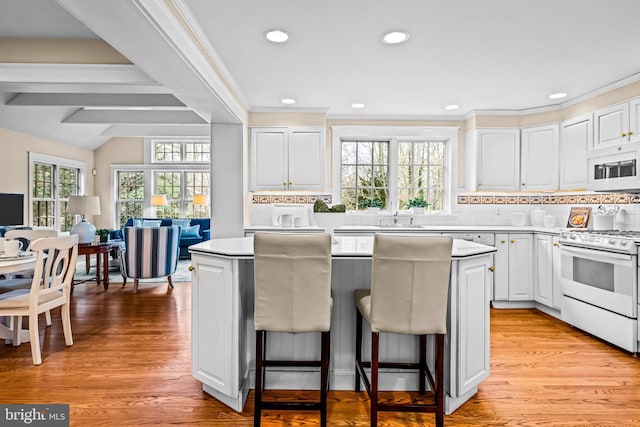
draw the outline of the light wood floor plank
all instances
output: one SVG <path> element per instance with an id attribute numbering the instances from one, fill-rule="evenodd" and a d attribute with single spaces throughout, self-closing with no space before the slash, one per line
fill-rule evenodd
<path id="1" fill-rule="evenodd" d="M 28 343 L 16 348 L 0 344 L 0 403 L 70 403 L 72 426 L 100 426 L 193 425 L 231 427 L 252 427 L 252 393 L 242 414 L 234 412 L 201 391 L 201 385 L 191 377 L 190 338 L 190 284 L 178 283 L 173 291 L 168 291 L 166 284 L 143 284 L 137 294 L 133 294 L 130 287 L 113 286 L 106 292 L 90 282 L 75 288 L 71 318 L 75 346 L 66 349 L 58 311 L 54 313 L 52 327 L 44 329 L 44 319 L 40 322 L 43 364 L 37 368 L 32 365 Z M 640 360 L 536 310 L 491 310 L 491 376 L 481 384 L 478 394 L 454 414 L 445 417 L 446 426 L 640 426 Z M 368 426 L 368 401 L 364 393 L 331 391 L 329 395 L 329 426 Z M 315 413 L 266 412 L 264 426 L 317 426 L 319 421 Z M 379 426 L 433 426 L 433 416 L 428 414 L 396 414 L 382 413 Z M 391 398 L 400 400 L 407 394 L 395 392 Z M 275 397 L 287 398 L 289 393 L 280 392 Z"/>

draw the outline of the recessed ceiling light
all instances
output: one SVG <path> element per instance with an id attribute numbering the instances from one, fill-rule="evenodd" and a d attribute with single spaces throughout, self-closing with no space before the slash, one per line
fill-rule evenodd
<path id="1" fill-rule="evenodd" d="M 352 108 L 357 109 L 361 109 L 365 107 L 365 104 L 363 103 L 353 103 L 351 106 Z"/>
<path id="2" fill-rule="evenodd" d="M 283 43 L 288 41 L 289 39 L 289 35 L 285 32 L 282 30 L 270 30 L 265 33 L 265 37 L 270 41 L 276 43 Z"/>
<path id="3" fill-rule="evenodd" d="M 446 105 L 444 108 L 447 110 L 456 110 L 460 108 L 460 106 L 456 104 L 449 104 L 451 105 Z"/>
<path id="4" fill-rule="evenodd" d="M 550 95 L 549 96 L 550 99 L 558 99 L 563 98 L 567 96 L 567 93 L 559 92 L 558 93 L 554 93 Z"/>
<path id="5" fill-rule="evenodd" d="M 296 102 L 296 100 L 292 98 L 285 98 L 281 99 L 281 102 L 285 104 L 295 104 Z"/>
<path id="6" fill-rule="evenodd" d="M 385 34 L 382 39 L 386 44 L 398 44 L 406 42 L 409 38 L 409 33 L 402 31 L 392 31 Z"/>

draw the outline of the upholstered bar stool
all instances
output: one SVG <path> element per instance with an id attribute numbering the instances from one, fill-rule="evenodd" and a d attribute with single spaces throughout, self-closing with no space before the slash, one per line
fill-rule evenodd
<path id="1" fill-rule="evenodd" d="M 331 234 L 255 233 L 254 238 L 254 269 L 255 297 L 254 320 L 256 332 L 256 357 L 254 426 L 260 426 L 261 412 L 265 409 L 292 410 L 320 410 L 320 426 L 326 426 L 327 418 L 327 397 L 329 360 L 331 305 Z M 320 367 L 320 402 L 268 402 L 263 400 L 266 367 Z M 321 360 L 291 361 L 293 360 L 266 360 L 267 331 L 296 333 L 309 332 L 321 332 Z"/>
<path id="2" fill-rule="evenodd" d="M 435 413 L 436 426 L 444 426 L 444 344 L 451 262 L 452 237 L 404 236 L 375 235 L 374 240 L 370 290 L 358 289 L 354 294 L 357 309 L 356 340 L 355 390 L 360 392 L 360 380 L 364 383 L 370 399 L 371 411 L 371 426 L 377 426 L 378 411 L 427 412 Z M 425 394 L 425 378 L 429 381 L 433 395 L 433 403 L 408 404 L 380 403 L 378 399 L 379 368 L 411 369 L 419 371 L 419 393 Z M 419 346 L 418 363 L 379 362 L 379 332 L 417 335 Z M 362 362 L 362 338 L 363 318 L 369 323 L 371 328 L 371 362 Z M 426 363 L 426 338 L 427 334 L 435 334 L 435 380 Z M 371 380 L 366 376 L 365 368 L 371 368 Z"/>

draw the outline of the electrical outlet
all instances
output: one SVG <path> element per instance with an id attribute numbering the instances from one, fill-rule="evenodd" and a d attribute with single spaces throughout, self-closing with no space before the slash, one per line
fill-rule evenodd
<path id="1" fill-rule="evenodd" d="M 501 210 L 499 206 L 496 206 L 495 209 L 495 215 L 501 215 Z"/>

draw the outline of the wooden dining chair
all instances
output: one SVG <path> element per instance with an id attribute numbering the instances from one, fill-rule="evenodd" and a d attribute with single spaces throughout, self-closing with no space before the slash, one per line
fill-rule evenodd
<path id="1" fill-rule="evenodd" d="M 73 345 L 69 310 L 71 286 L 76 267 L 78 235 L 71 236 L 44 238 L 35 240 L 31 245 L 31 250 L 35 252 L 36 262 L 31 286 L 27 289 L 19 289 L 0 294 L 0 316 L 13 317 L 12 328 L 14 345 L 20 345 L 21 334 L 22 316 L 29 316 L 29 337 L 34 365 L 40 365 L 42 361 L 40 347 L 38 315 L 60 306 L 65 342 L 67 346 Z"/>

